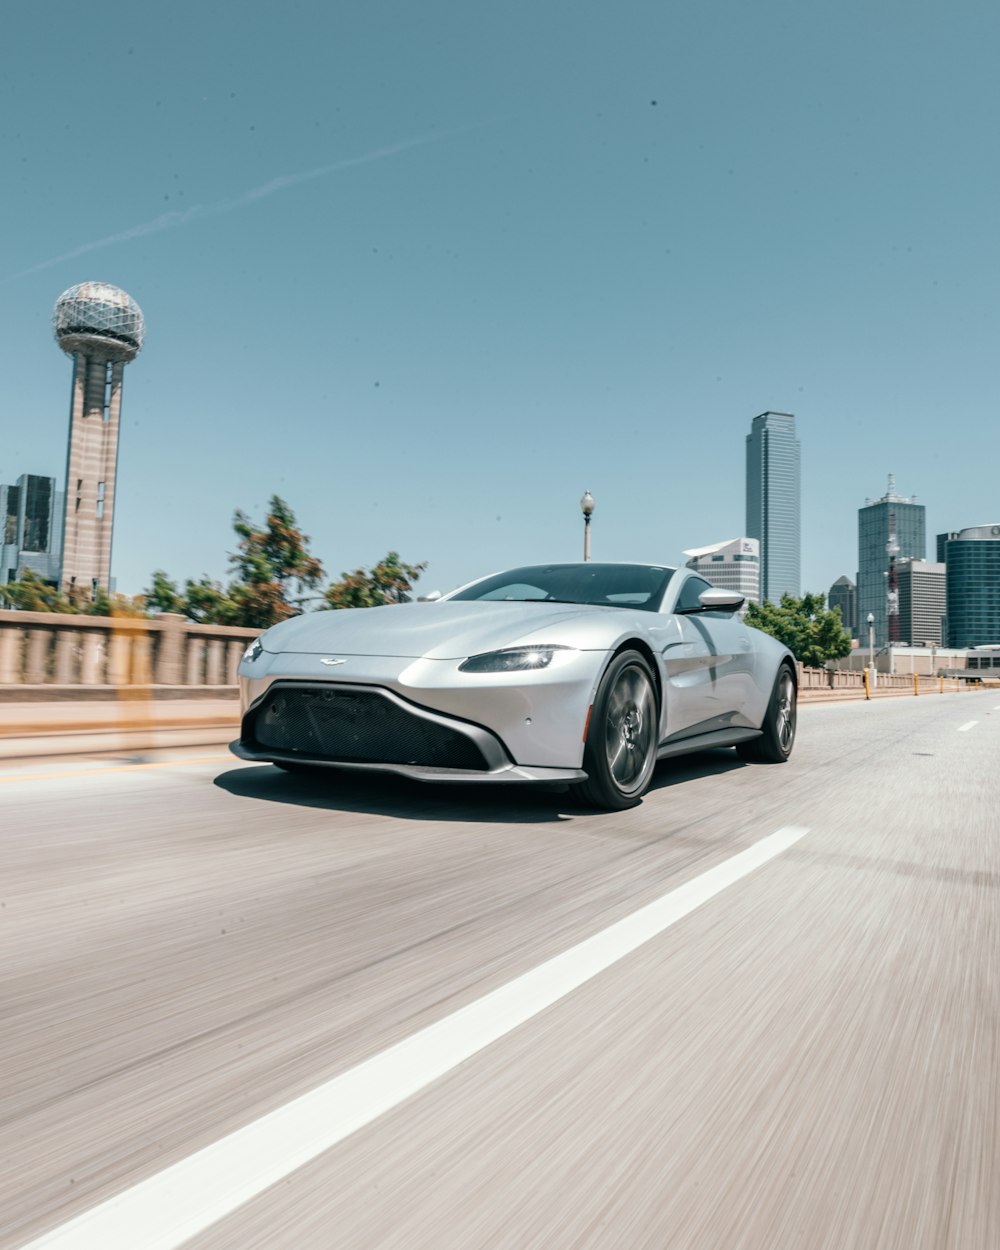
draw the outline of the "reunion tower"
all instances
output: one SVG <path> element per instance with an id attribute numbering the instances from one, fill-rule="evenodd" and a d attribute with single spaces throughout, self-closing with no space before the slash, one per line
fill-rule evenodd
<path id="1" fill-rule="evenodd" d="M 73 368 L 60 587 L 65 593 L 80 592 L 92 599 L 100 588 L 109 589 L 117 456 L 124 365 L 135 358 L 144 343 L 144 317 L 138 305 L 125 291 L 101 282 L 88 282 L 71 287 L 58 298 L 53 315 L 54 335 L 61 349 L 73 357 Z"/>

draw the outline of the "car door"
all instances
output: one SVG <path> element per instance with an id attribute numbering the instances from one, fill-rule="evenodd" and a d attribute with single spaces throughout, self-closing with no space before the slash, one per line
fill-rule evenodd
<path id="1" fill-rule="evenodd" d="M 737 613 L 728 611 L 703 611 L 699 599 L 702 592 L 712 588 L 708 582 L 698 576 L 689 576 L 678 589 L 666 642 L 661 652 L 666 682 L 666 737 L 670 739 L 704 733 L 732 726 L 747 727 L 746 707 L 753 688 L 750 632 Z"/>

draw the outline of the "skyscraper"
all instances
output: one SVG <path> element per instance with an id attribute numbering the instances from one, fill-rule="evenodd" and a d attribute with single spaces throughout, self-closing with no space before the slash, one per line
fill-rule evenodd
<path id="1" fill-rule="evenodd" d="M 839 607 L 844 627 L 850 634 L 852 638 L 858 637 L 857 607 L 857 589 L 855 583 L 845 576 L 841 576 L 833 583 L 828 593 L 828 607 L 832 610 Z"/>
<path id="2" fill-rule="evenodd" d="M 897 561 L 907 557 L 923 561 L 926 553 L 925 508 L 913 498 L 903 498 L 896 493 L 894 478 L 889 474 L 887 492 L 881 499 L 868 501 L 858 512 L 858 583 L 857 590 L 859 631 L 866 632 L 868 613 L 874 616 L 875 645 L 882 648 L 888 644 L 890 631 L 888 606 L 891 576 L 896 572 Z M 902 641 L 902 636 L 898 635 L 893 641 Z M 896 549 L 890 553 L 890 545 Z"/>
<path id="3" fill-rule="evenodd" d="M 61 295 L 54 309 L 54 333 L 60 348 L 73 357 L 73 372 L 60 583 L 65 592 L 79 591 L 89 598 L 109 587 L 123 367 L 140 352 L 144 335 L 143 314 L 133 299 L 120 289 L 97 281 L 73 286 Z"/>
<path id="4" fill-rule="evenodd" d="M 768 411 L 752 419 L 751 433 L 746 437 L 746 535 L 760 541 L 761 601 L 779 602 L 782 594 L 800 595 L 800 445 L 796 436 L 795 415 Z"/>
<path id="5" fill-rule="evenodd" d="M 946 608 L 945 583 L 945 565 L 941 563 L 903 558 L 899 560 L 898 575 L 900 640 L 913 646 L 932 644 L 939 647 L 944 642 L 942 624 Z"/>
<path id="6" fill-rule="evenodd" d="M 1000 524 L 965 528 L 946 544 L 947 642 L 952 647 L 1000 646 Z"/>
<path id="7" fill-rule="evenodd" d="M 30 570 L 45 581 L 54 582 L 58 580 L 63 496 L 56 489 L 56 479 L 34 474 L 22 474 L 13 485 L 0 485 L 0 581 L 6 582 L 18 579 L 26 570 Z"/>

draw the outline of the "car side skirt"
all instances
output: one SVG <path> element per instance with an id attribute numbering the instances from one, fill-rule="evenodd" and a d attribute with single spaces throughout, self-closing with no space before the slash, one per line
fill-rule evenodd
<path id="1" fill-rule="evenodd" d="M 756 729 L 740 728 L 728 728 L 677 739 L 671 739 L 660 744 L 657 753 L 658 760 L 711 748 L 732 746 L 761 737 L 761 731 Z"/>

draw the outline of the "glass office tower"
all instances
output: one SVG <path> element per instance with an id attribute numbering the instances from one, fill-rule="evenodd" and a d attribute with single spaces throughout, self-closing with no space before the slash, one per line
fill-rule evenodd
<path id="1" fill-rule="evenodd" d="M 754 418 L 746 443 L 746 536 L 760 540 L 760 596 L 762 601 L 779 602 L 783 593 L 800 597 L 800 444 L 796 438 L 795 415 L 768 411 Z"/>
<path id="2" fill-rule="evenodd" d="M 16 581 L 28 568 L 46 581 L 57 582 L 59 573 L 63 494 L 57 491 L 54 478 L 32 474 L 22 474 L 14 485 L 0 485 L 0 582 Z"/>
<path id="3" fill-rule="evenodd" d="M 867 639 L 867 619 L 870 612 L 874 617 L 875 646 L 882 648 L 888 644 L 888 586 L 890 534 L 894 527 L 897 563 L 905 557 L 924 561 L 926 552 L 925 508 L 913 498 L 903 498 L 896 493 L 894 479 L 890 474 L 886 495 L 877 500 L 868 500 L 858 513 L 858 570 L 857 601 L 859 637 Z"/>
<path id="4" fill-rule="evenodd" d="M 1000 646 L 1000 524 L 965 528 L 946 544 L 946 585 L 948 646 L 955 647 Z"/>
<path id="5" fill-rule="evenodd" d="M 857 589 L 855 583 L 845 576 L 841 576 L 830 588 L 828 594 L 828 607 L 832 610 L 839 607 L 845 629 L 849 632 L 852 638 L 858 637 L 857 613 Z"/>

